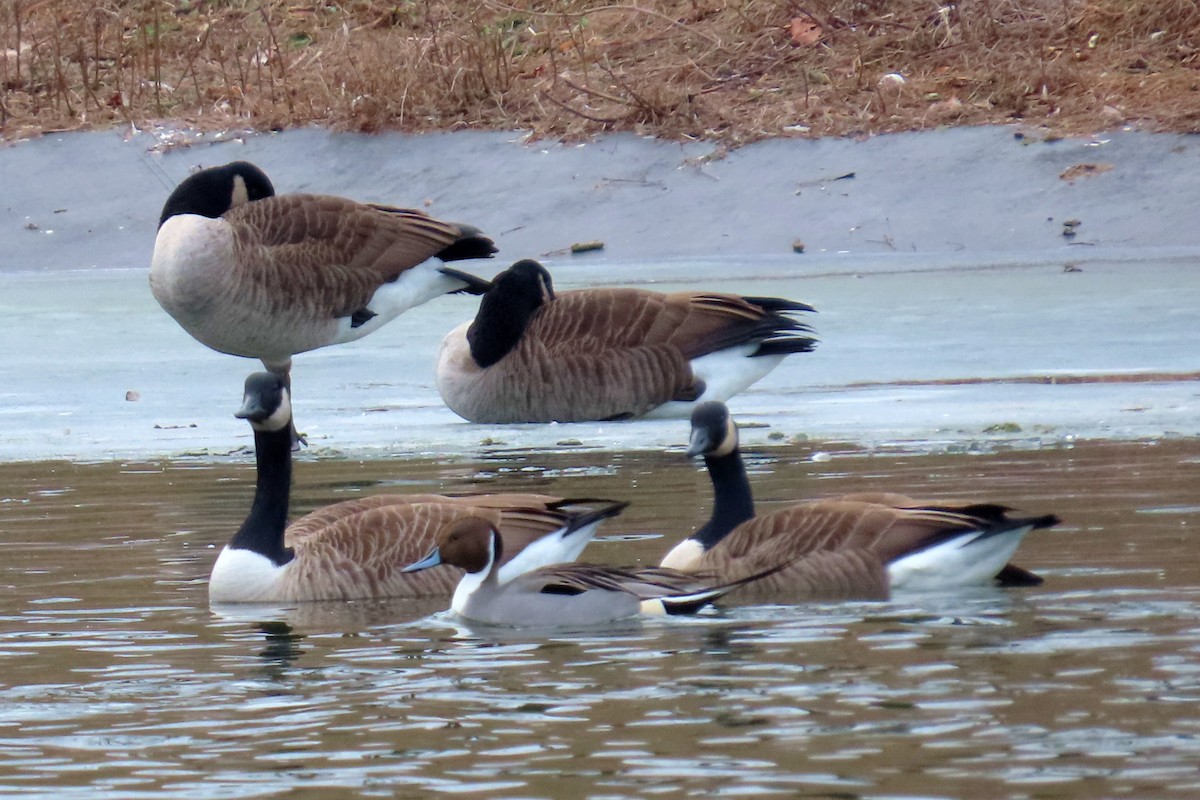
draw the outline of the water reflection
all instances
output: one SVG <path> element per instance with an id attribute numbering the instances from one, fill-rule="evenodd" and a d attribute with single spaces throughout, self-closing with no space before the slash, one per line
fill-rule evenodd
<path id="1" fill-rule="evenodd" d="M 264 670 L 269 676 L 277 678 L 283 672 L 283 668 L 289 667 L 298 659 L 302 652 L 300 644 L 305 638 L 302 634 L 294 633 L 292 627 L 285 622 L 274 621 L 257 623 L 257 627 L 264 635 L 266 645 L 259 653 L 259 657 L 264 663 Z"/>
<path id="2" fill-rule="evenodd" d="M 444 612 L 445 601 L 208 607 L 205 583 L 208 568 L 249 504 L 254 475 L 247 463 L 0 466 L 0 665 L 0 796 L 88 798 L 400 795 L 474 792 L 497 797 L 642 797 L 656 793 L 842 797 L 1194 797 L 1200 794 L 1200 588 L 1200 564 L 1188 556 L 1200 514 L 1194 496 L 1200 463 L 1187 441 L 939 458 L 835 452 L 834 461 L 815 465 L 801 448 L 756 453 L 754 482 L 765 507 L 805 491 L 833 493 L 875 488 L 950 498 L 981 495 L 1064 516 L 1064 526 L 1026 540 L 1020 561 L 1048 576 L 1042 588 L 897 595 L 888 602 L 734 606 L 683 620 L 644 620 L 579 631 L 536 632 L 464 626 Z M 429 490 L 532 490 L 625 497 L 635 502 L 588 554 L 601 561 L 649 563 L 706 516 L 707 486 L 703 473 L 650 454 L 594 469 L 595 455 L 530 454 L 486 464 L 307 462 L 298 469 L 297 513 L 387 485 Z"/>

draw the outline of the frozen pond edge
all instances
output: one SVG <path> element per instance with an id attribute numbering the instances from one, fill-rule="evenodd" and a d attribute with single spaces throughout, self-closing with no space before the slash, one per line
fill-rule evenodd
<path id="1" fill-rule="evenodd" d="M 524 142 L 519 134 L 355 135 L 309 130 L 245 137 L 196 137 L 192 146 L 163 149 L 161 136 L 96 133 L 55 135 L 0 148 L 8 192 L 0 217 L 0 339 L 3 345 L 0 461 L 221 456 L 248 444 L 248 428 L 230 416 L 252 362 L 212 353 L 188 338 L 154 303 L 144 281 L 157 215 L 169 186 L 192 166 L 245 158 L 264 166 L 282 190 L 326 191 L 365 199 L 422 205 L 437 215 L 474 222 L 496 237 L 502 256 L 478 271 L 498 270 L 516 258 L 544 255 L 561 287 L 632 283 L 666 290 L 685 286 L 795 297 L 817 305 L 818 352 L 791 360 L 732 404 L 751 447 L 808 439 L 923 450 L 1053 446 L 1078 439 L 1200 437 L 1200 228 L 1193 219 L 1200 202 L 1200 144 L 1195 137 L 1125 132 L 1054 142 L 1016 137 L 1012 128 L 973 128 L 848 140 L 767 140 L 710 160 L 711 145 L 666 143 L 622 135 L 582 145 Z M 470 457 L 515 449 L 659 449 L 683 444 L 687 425 L 680 421 L 540 426 L 476 426 L 463 423 L 442 406 L 432 383 L 432 364 L 442 334 L 475 311 L 470 298 L 445 298 L 418 309 L 362 342 L 297 357 L 297 415 L 318 456 L 391 457 L 417 454 Z M 574 258 L 560 252 L 574 241 L 603 239 L 604 252 Z M 1113 169 L 1072 181 L 1061 177 L 1071 165 L 1109 163 Z M 1066 219 L 1082 220 L 1075 237 L 1062 236 Z"/>

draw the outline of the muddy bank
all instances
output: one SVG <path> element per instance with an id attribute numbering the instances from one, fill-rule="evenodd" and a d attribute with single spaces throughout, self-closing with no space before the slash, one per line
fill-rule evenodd
<path id="1" fill-rule="evenodd" d="M 462 132 L 421 136 L 332 134 L 314 129 L 245 137 L 122 135 L 112 132 L 53 135 L 0 148 L 4 195 L 0 216 L 0 270 L 146 266 L 160 208 L 171 187 L 194 167 L 248 158 L 264 167 L 281 191 L 329 192 L 365 200 L 423 207 L 437 215 L 474 223 L 497 239 L 503 260 L 558 252 L 577 241 L 603 240 L 604 251 L 583 257 L 601 279 L 606 261 L 778 256 L 792 275 L 831 269 L 903 269 L 1002 262 L 1200 253 L 1195 211 L 1200 205 L 1200 140 L 1189 136 L 1120 132 L 1049 142 L 1006 128 L 967 128 L 865 139 L 775 140 L 750 145 L 718 159 L 711 144 L 682 145 L 617 134 L 589 144 L 524 143 L 520 134 Z M 1063 222 L 1079 220 L 1074 237 L 1063 237 Z M 796 239 L 804 241 L 805 255 L 792 257 Z"/>

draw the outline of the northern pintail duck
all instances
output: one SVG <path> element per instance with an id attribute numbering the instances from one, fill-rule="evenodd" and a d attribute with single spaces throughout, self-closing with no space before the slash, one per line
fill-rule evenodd
<path id="1" fill-rule="evenodd" d="M 487 281 L 430 260 L 446 262 L 489 257 L 496 251 L 493 241 L 471 226 L 440 221 L 420 211 L 314 194 L 277 195 L 267 175 L 253 164 L 241 161 L 195 172 L 180 183 L 166 201 L 160 219 L 150 271 L 150 286 L 157 301 L 193 338 L 220 352 L 260 359 L 267 370 L 289 377 L 292 355 L 365 336 L 407 310 L 440 295 L 459 291 L 480 294 L 491 284 Z"/>
<path id="2" fill-rule="evenodd" d="M 236 415 L 249 421 L 254 431 L 258 484 L 248 517 L 217 558 L 210 577 L 209 594 L 213 602 L 277 602 L 450 595 L 463 572 L 449 566 L 419 574 L 402 574 L 401 569 L 425 553 L 434 544 L 434 534 L 447 523 L 464 518 L 485 518 L 500 531 L 510 556 L 517 556 L 555 530 L 574 525 L 590 536 L 607 511 L 625 504 L 599 500 L 575 501 L 537 494 L 495 494 L 452 497 L 437 495 L 380 495 L 354 499 L 324 507 L 287 525 L 292 459 L 289 393 L 281 377 L 272 373 L 258 373 L 247 378 L 243 405 Z M 535 549 L 526 555 L 526 563 L 539 564 L 577 557 L 588 539 L 581 536 L 545 557 Z"/>
<path id="3" fill-rule="evenodd" d="M 505 423 L 594 421 L 646 416 L 686 416 L 695 402 L 728 399 L 767 374 L 789 354 L 811 351 L 815 344 L 809 327 L 795 318 L 797 314 L 814 310 L 806 304 L 778 298 L 695 292 L 662 293 L 630 288 L 597 288 L 555 292 L 549 272 L 538 261 L 521 260 L 496 277 L 482 299 L 476 317 L 446 335 L 438 358 L 436 384 L 448 407 L 468 421 L 483 423 Z"/>
<path id="4" fill-rule="evenodd" d="M 743 590 L 756 596 L 805 598 L 886 597 L 892 589 L 934 590 L 977 584 L 1033 585 L 1042 582 L 1038 576 L 1008 563 L 1028 531 L 1058 524 L 1056 515 L 1010 516 L 1010 508 L 992 503 L 941 504 L 923 502 L 894 493 L 862 493 L 796 503 L 757 517 L 734 422 L 723 403 L 705 403 L 694 409 L 688 456 L 703 455 L 714 489 L 712 517 L 696 533 L 673 548 L 662 561 L 662 565 L 688 571 L 702 571 L 733 580 L 769 566 L 788 565 Z"/>
<path id="5" fill-rule="evenodd" d="M 505 563 L 505 542 L 495 524 L 483 517 L 470 517 L 449 522 L 437 535 L 435 546 L 425 558 L 407 567 L 407 571 L 420 571 L 449 563 L 466 571 L 454 592 L 451 609 L 464 619 L 491 624 L 525 627 L 554 627 L 598 624 L 638 616 L 643 610 L 671 614 L 691 613 L 757 575 L 735 582 L 715 582 L 696 575 L 665 568 L 626 568 L 577 563 L 561 563 L 545 566 L 526 557 L 530 552 L 545 555 L 555 550 L 565 558 L 564 544 L 575 538 L 591 539 L 592 533 L 571 522 Z"/>

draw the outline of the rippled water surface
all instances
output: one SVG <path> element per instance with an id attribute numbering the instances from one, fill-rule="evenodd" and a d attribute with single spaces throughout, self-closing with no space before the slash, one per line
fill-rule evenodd
<path id="1" fill-rule="evenodd" d="M 949 498 L 976 496 L 1061 514 L 1065 524 L 1027 540 L 1016 561 L 1048 578 L 1042 588 L 896 596 L 891 602 L 736 607 L 681 621 L 646 621 L 587 631 L 539 633 L 465 628 L 438 611 L 440 604 L 362 603 L 218 612 L 208 607 L 205 581 L 211 562 L 247 509 L 254 482 L 249 458 L 210 462 L 96 464 L 34 463 L 0 466 L 0 796 L 73 798 L 423 796 L 439 793 L 515 798 L 757 795 L 844 798 L 995 798 L 1200 797 L 1200 492 L 1200 452 L 1194 439 L 974 455 L 914 456 L 837 452 L 829 462 L 812 463 L 810 447 L 776 448 L 753 453 L 753 479 L 763 508 L 788 497 L 878 488 Z M 703 518 L 709 496 L 705 477 L 676 454 L 607 454 L 504 454 L 485 462 L 307 460 L 297 466 L 294 513 L 368 491 L 547 489 L 563 495 L 615 496 L 635 501 L 588 550 L 588 559 L 609 562 L 650 562 Z"/>

